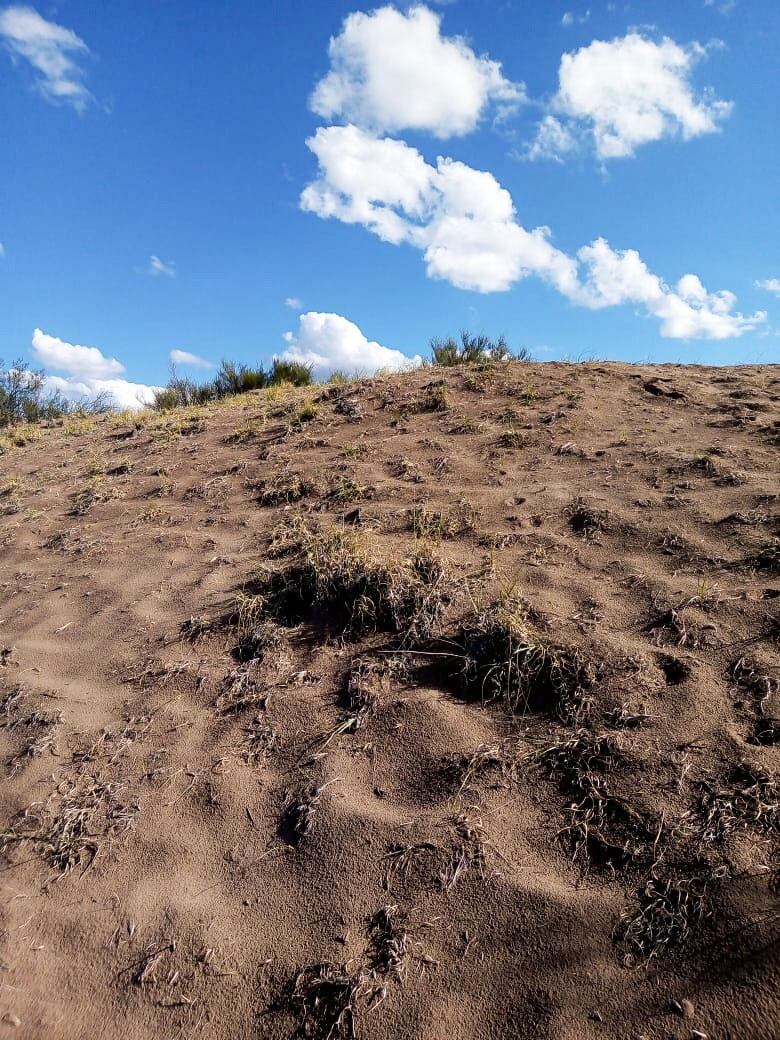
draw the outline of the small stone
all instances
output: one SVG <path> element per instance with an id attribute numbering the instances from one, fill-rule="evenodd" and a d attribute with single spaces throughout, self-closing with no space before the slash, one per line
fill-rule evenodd
<path id="1" fill-rule="evenodd" d="M 16 1028 L 20 1027 L 22 1023 L 20 1018 L 13 1013 L 7 1012 L 3 1017 L 2 1021 L 6 1024 Z"/>

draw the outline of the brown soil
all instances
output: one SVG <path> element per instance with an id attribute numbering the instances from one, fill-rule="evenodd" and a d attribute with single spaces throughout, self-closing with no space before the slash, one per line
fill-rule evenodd
<path id="1" fill-rule="evenodd" d="M 769 1040 L 780 1035 L 780 870 L 780 612 L 780 374 L 772 367 L 728 369 L 513 363 L 507 366 L 423 371 L 346 385 L 256 394 L 200 411 L 67 421 L 7 445 L 0 457 L 0 1036 L 51 1038 L 447 1037 L 579 1040 L 700 1037 Z"/>

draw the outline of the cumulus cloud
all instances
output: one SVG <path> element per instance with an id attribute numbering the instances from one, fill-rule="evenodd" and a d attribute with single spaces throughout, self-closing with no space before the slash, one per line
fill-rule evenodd
<path id="1" fill-rule="evenodd" d="M 666 36 L 659 43 L 635 32 L 607 41 L 596 40 L 575 52 L 563 54 L 559 69 L 559 88 L 550 105 L 557 124 L 566 133 L 553 133 L 554 128 L 546 119 L 539 125 L 536 138 L 528 152 L 531 159 L 555 157 L 571 150 L 572 141 L 591 142 L 601 160 L 631 157 L 641 145 L 668 137 L 681 137 L 686 140 L 719 130 L 721 121 L 731 112 L 732 103 L 715 98 L 709 89 L 696 94 L 691 78 L 694 65 L 707 54 L 707 48 L 698 43 L 682 46 Z"/>
<path id="2" fill-rule="evenodd" d="M 537 126 L 537 131 L 524 156 L 532 161 L 540 159 L 551 159 L 557 162 L 563 162 L 564 157 L 578 148 L 579 142 L 575 133 L 566 125 L 554 115 L 547 114 Z"/>
<path id="3" fill-rule="evenodd" d="M 579 250 L 578 256 L 586 271 L 582 302 L 587 306 L 599 308 L 628 303 L 640 305 L 651 315 L 661 320 L 661 335 L 667 338 L 724 340 L 737 337 L 761 324 L 766 318 L 766 312 L 759 311 L 749 317 L 733 311 L 737 299 L 728 289 L 709 294 L 696 274 L 687 274 L 680 278 L 673 290 L 657 276 L 651 273 L 636 250 L 614 251 L 602 237 Z"/>
<path id="4" fill-rule="evenodd" d="M 152 404 L 156 393 L 163 388 L 121 380 L 93 380 L 83 381 L 73 378 L 64 378 L 46 374 L 44 381 L 44 387 L 47 391 L 60 393 L 67 401 L 78 402 L 100 398 L 106 401 L 109 407 L 125 410 L 137 410 Z"/>
<path id="5" fill-rule="evenodd" d="M 429 277 L 445 279 L 458 287 L 482 292 L 503 291 L 532 270 L 562 285 L 576 277 L 573 263 L 550 244 L 548 228 L 539 228 L 529 232 L 517 224 L 511 196 L 491 174 L 441 156 L 435 167 L 427 163 L 419 152 L 403 142 L 387 138 L 377 138 L 353 126 L 321 128 L 306 142 L 320 162 L 320 176 L 302 192 L 301 207 L 323 217 L 333 217 L 347 223 L 359 223 L 391 244 L 409 243 L 423 251 Z"/>
<path id="6" fill-rule="evenodd" d="M 58 392 L 72 402 L 104 396 L 112 406 L 124 409 L 136 409 L 152 402 L 155 392 L 162 388 L 132 382 L 119 378 L 125 371 L 124 366 L 115 358 L 106 357 L 98 348 L 71 344 L 57 337 L 51 336 L 36 327 L 32 337 L 32 348 L 35 356 L 45 369 L 54 369 L 68 374 L 64 377 L 46 372 L 45 385 L 50 392 Z"/>
<path id="7" fill-rule="evenodd" d="M 77 111 L 83 111 L 93 98 L 84 83 L 84 72 L 77 62 L 90 54 L 85 42 L 74 32 L 54 22 L 45 19 L 29 6 L 9 6 L 0 12 L 0 38 L 9 52 L 13 61 L 24 59 L 37 71 L 36 88 L 50 102 L 71 104 Z"/>
<path id="8" fill-rule="evenodd" d="M 287 297 L 284 302 L 285 306 L 291 309 L 296 310 L 300 310 L 303 306 L 301 298 L 296 297 Z"/>
<path id="9" fill-rule="evenodd" d="M 124 367 L 116 358 L 106 358 L 98 348 L 71 344 L 57 337 L 51 336 L 36 327 L 32 339 L 32 345 L 36 358 L 46 367 L 55 369 L 88 379 L 104 379 L 120 375 L 125 371 Z"/>
<path id="10" fill-rule="evenodd" d="M 192 353 L 178 349 L 172 349 L 169 354 L 169 359 L 172 364 L 179 364 L 187 366 L 207 369 L 213 367 L 212 363 L 205 359 Z"/>
<path id="11" fill-rule="evenodd" d="M 375 137 L 353 126 L 321 128 L 306 142 L 319 161 L 318 177 L 302 192 L 301 207 L 322 217 L 360 225 L 391 244 L 408 244 L 422 251 L 429 277 L 444 279 L 459 288 L 484 292 L 505 291 L 530 274 L 542 279 L 575 304 L 593 309 L 633 303 L 661 321 L 661 334 L 668 337 L 721 339 L 741 335 L 766 319 L 762 311 L 748 317 L 734 311 L 735 297 L 729 292 L 708 293 L 695 275 L 685 275 L 673 289 L 649 271 L 636 250 L 614 251 L 604 239 L 598 239 L 572 257 L 552 244 L 550 228 L 525 229 L 518 221 L 511 195 L 491 174 L 441 156 L 433 167 L 417 150 L 399 140 Z"/>
<path id="12" fill-rule="evenodd" d="M 505 79 L 500 63 L 476 55 L 462 38 L 441 36 L 441 16 L 423 6 L 412 7 L 406 14 L 386 5 L 370 13 L 356 12 L 348 15 L 338 36 L 331 38 L 329 49 L 331 68 L 315 88 L 310 99 L 311 110 L 327 119 L 341 119 L 378 132 L 395 132 L 406 129 L 429 131 L 440 139 L 472 132 L 491 102 L 503 113 L 525 99 L 524 87 Z"/>
<path id="13" fill-rule="evenodd" d="M 755 287 L 769 292 L 780 297 L 780 278 L 768 278 L 770 279 L 758 280 L 754 283 Z"/>
<path id="14" fill-rule="evenodd" d="M 369 341 L 358 326 L 344 317 L 334 313 L 321 313 L 313 311 L 300 315 L 298 333 L 287 332 L 284 337 L 289 347 L 280 355 L 284 359 L 311 365 L 315 372 L 320 375 L 339 370 L 351 373 L 372 374 L 381 369 L 397 371 L 419 365 L 422 360 L 420 356 L 409 357 L 400 351 L 383 346 L 376 342 Z"/>
<path id="15" fill-rule="evenodd" d="M 152 277 L 163 277 L 174 278 L 176 275 L 176 267 L 175 262 L 171 261 L 165 262 L 155 255 L 151 255 L 149 259 L 147 270 L 147 274 Z"/>

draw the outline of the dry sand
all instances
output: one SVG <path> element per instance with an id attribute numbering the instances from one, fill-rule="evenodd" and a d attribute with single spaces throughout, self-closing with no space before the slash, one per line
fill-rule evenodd
<path id="1" fill-rule="evenodd" d="M 220 1038 L 279 1037 L 486 1038 L 772 1040 L 780 1035 L 779 813 L 780 373 L 773 367 L 726 369 L 513 363 L 494 370 L 429 370 L 338 387 L 249 395 L 215 409 L 61 424 L 0 455 L 0 1036 L 39 1038 Z M 280 572 L 275 594 L 296 577 L 302 538 L 343 527 L 393 573 L 415 549 L 415 522 L 444 569 L 422 580 L 442 608 L 417 642 L 381 618 L 345 639 L 343 614 L 298 602 L 283 626 L 263 619 L 262 574 Z M 483 609 L 501 600 L 516 607 L 554 670 L 563 699 L 483 700 L 460 681 L 465 633 Z"/>

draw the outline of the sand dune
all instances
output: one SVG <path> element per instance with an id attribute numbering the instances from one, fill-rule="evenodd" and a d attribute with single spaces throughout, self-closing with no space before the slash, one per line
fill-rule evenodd
<path id="1" fill-rule="evenodd" d="M 0 851 L 0 1034 L 40 1038 L 384 1037 L 582 1040 L 697 1037 L 769 1040 L 780 1035 L 780 871 L 780 690 L 780 375 L 774 367 L 727 369 L 514 363 L 490 368 L 432 369 L 351 384 L 250 394 L 222 406 L 184 412 L 66 421 L 0 454 Z"/>

